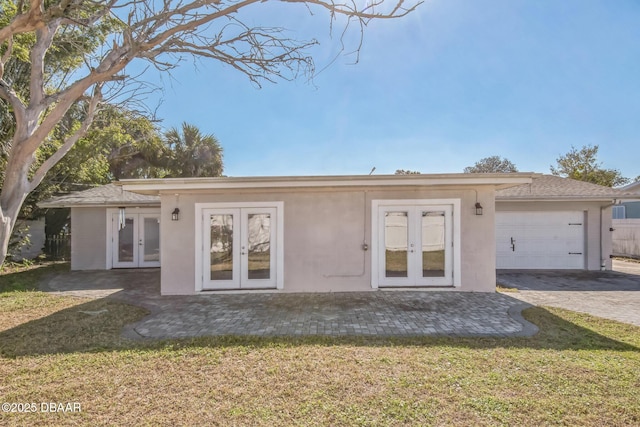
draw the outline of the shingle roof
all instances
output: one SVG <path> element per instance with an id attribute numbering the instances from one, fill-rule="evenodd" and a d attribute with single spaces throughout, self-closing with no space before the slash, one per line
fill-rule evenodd
<path id="1" fill-rule="evenodd" d="M 639 193 L 640 193 L 640 181 L 635 181 L 637 182 L 634 182 L 625 186 L 621 187 L 620 190 L 628 192 Z"/>
<path id="2" fill-rule="evenodd" d="M 113 184 L 108 184 L 102 186 L 89 189 L 84 191 L 76 192 L 52 198 L 38 203 L 39 207 L 48 208 L 90 206 L 115 206 L 148 205 L 160 205 L 160 200 L 158 196 L 143 195 L 123 190 L 123 187 Z"/>
<path id="3" fill-rule="evenodd" d="M 539 199 L 553 199 L 560 200 L 564 199 L 587 200 L 599 200 L 616 199 L 638 196 L 631 193 L 608 187 L 577 180 L 550 175 L 540 175 L 533 178 L 532 184 L 525 184 L 496 191 L 496 200 L 516 200 Z"/>

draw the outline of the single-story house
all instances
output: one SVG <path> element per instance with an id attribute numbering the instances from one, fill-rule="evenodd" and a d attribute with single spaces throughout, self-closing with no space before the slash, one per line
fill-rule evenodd
<path id="1" fill-rule="evenodd" d="M 194 294 L 208 291 L 333 292 L 412 288 L 467 291 L 494 291 L 497 268 L 609 268 L 611 205 L 622 192 L 571 180 L 532 173 L 501 174 L 450 174 L 288 177 L 240 177 L 128 180 L 43 202 L 42 207 L 72 207 L 72 269 L 101 269 L 161 266 L 161 294 L 166 295 Z"/>

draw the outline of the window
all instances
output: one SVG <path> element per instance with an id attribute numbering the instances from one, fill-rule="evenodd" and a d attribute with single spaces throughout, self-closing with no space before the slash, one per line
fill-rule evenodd
<path id="1" fill-rule="evenodd" d="M 617 206 L 613 206 L 612 212 L 613 216 L 613 219 L 625 219 L 626 217 L 625 205 L 618 205 Z"/>

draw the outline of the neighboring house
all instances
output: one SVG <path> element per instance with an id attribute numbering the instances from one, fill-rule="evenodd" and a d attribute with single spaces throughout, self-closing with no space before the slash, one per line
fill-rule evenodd
<path id="1" fill-rule="evenodd" d="M 413 288 L 468 291 L 494 291 L 496 258 L 499 268 L 567 268 L 600 269 L 602 264 L 610 268 L 610 204 L 622 192 L 571 180 L 528 173 L 472 174 L 209 178 L 129 180 L 45 202 L 42 207 L 72 207 L 72 269 L 99 269 L 161 266 L 161 294 L 191 294 L 215 290 L 225 291 L 334 292 Z M 579 253 L 559 255 L 556 247 Z M 548 260 L 548 251 L 560 260 Z"/>
<path id="2" fill-rule="evenodd" d="M 497 269 L 611 269 L 612 242 L 611 237 L 612 230 L 611 209 L 619 200 L 633 195 L 627 192 L 581 181 L 549 175 L 538 175 L 532 183 L 497 191 L 496 197 L 496 231 Z"/>
<path id="3" fill-rule="evenodd" d="M 623 191 L 634 194 L 636 200 L 632 200 L 624 199 L 620 204 L 613 207 L 613 226 L 614 230 L 612 238 L 613 254 L 615 255 L 640 258 L 640 200 L 640 181 L 635 182 L 619 189 Z"/>
<path id="4" fill-rule="evenodd" d="M 635 200 L 627 201 L 623 200 L 620 204 L 613 207 L 613 219 L 640 219 L 640 201 Z M 628 193 L 632 193 L 639 197 L 640 197 L 640 180 L 633 183 L 620 188 L 620 190 Z"/>

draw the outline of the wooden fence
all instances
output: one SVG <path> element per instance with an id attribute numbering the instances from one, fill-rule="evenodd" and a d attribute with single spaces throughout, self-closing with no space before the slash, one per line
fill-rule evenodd
<path id="1" fill-rule="evenodd" d="M 71 238 L 70 234 L 61 233 L 56 235 L 46 235 L 45 246 L 44 251 L 47 256 L 53 259 L 60 260 L 69 260 L 71 252 Z"/>
<path id="2" fill-rule="evenodd" d="M 624 256 L 636 258 L 640 258 L 640 219 L 614 219 L 612 222 L 612 226 L 614 230 L 612 234 L 612 249 L 613 255 L 620 256 Z"/>

